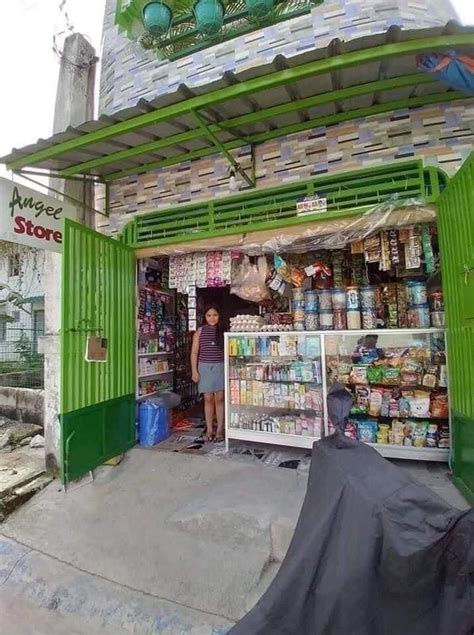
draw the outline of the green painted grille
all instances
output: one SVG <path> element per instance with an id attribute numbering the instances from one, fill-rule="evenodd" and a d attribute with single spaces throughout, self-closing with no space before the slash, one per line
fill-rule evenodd
<path id="1" fill-rule="evenodd" d="M 450 389 L 454 446 L 454 473 L 460 486 L 474 504 L 474 213 L 474 155 L 472 153 L 440 198 L 438 220 L 442 261 L 442 270 L 448 338 Z"/>
<path id="2" fill-rule="evenodd" d="M 157 246 L 177 242 L 198 240 L 209 237 L 283 227 L 318 219 L 358 214 L 364 209 L 383 203 L 395 195 L 402 200 L 416 199 L 428 202 L 434 201 L 446 184 L 447 177 L 437 168 L 423 168 L 422 161 L 409 161 L 316 178 L 309 181 L 293 183 L 273 189 L 257 189 L 240 194 L 197 204 L 179 206 L 179 212 L 175 207 L 138 216 L 126 226 L 122 238 L 125 243 L 134 247 Z M 328 202 L 328 211 L 323 214 L 300 217 L 296 215 L 295 201 L 314 194 L 325 196 Z"/>
<path id="3" fill-rule="evenodd" d="M 62 366 L 61 389 L 61 414 L 67 413 L 133 393 L 135 389 L 134 332 L 134 255 L 130 249 L 118 242 L 72 222 L 66 221 L 64 239 L 62 297 L 61 362 Z M 85 361 L 86 344 L 88 335 L 98 335 L 108 340 L 108 360 L 103 363 Z"/>

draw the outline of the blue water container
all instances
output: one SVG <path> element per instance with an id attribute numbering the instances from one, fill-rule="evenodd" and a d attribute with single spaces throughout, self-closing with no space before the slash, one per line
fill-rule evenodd
<path id="1" fill-rule="evenodd" d="M 169 426 L 170 410 L 151 401 L 146 401 L 140 405 L 139 410 L 138 435 L 138 441 L 140 445 L 147 447 L 153 446 L 169 436 Z"/>

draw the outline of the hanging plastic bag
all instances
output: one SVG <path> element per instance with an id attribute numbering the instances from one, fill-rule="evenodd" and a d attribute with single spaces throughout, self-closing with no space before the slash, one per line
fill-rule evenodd
<path id="1" fill-rule="evenodd" d="M 270 294 L 268 289 L 265 284 L 267 272 L 267 262 L 264 256 L 259 257 L 257 265 L 251 264 L 248 256 L 245 256 L 239 269 L 237 276 L 237 280 L 231 288 L 231 292 L 244 300 L 259 303 L 270 298 Z"/>

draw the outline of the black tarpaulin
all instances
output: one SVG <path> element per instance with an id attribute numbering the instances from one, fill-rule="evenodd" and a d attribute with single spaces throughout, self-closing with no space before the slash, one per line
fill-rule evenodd
<path id="1" fill-rule="evenodd" d="M 339 432 L 314 444 L 307 493 L 290 548 L 274 581 L 253 610 L 229 632 L 234 635 L 470 635 L 474 632 L 474 510 L 463 512 L 453 509 L 429 489 L 383 458 L 371 447 L 348 438 Z M 340 426 L 350 406 L 342 387 L 336 388 L 328 399 L 328 409 Z"/>

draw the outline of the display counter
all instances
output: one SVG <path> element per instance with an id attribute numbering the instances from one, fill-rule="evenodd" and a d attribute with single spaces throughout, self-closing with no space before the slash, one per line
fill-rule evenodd
<path id="1" fill-rule="evenodd" d="M 386 457 L 442 461 L 448 460 L 450 443 L 448 384 L 444 332 L 436 329 L 377 330 L 271 333 L 232 333 L 226 335 L 226 443 L 233 439 L 298 447 L 310 448 L 315 440 L 332 433 L 333 429 L 327 413 L 326 400 L 328 388 L 336 381 L 345 384 L 353 395 L 354 400 L 345 434 L 371 444 Z"/>

